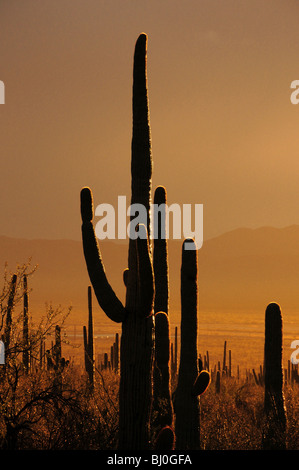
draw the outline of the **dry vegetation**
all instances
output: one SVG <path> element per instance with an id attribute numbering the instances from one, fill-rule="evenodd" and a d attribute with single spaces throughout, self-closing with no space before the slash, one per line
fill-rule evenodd
<path id="1" fill-rule="evenodd" d="M 0 449 L 19 450 L 117 450 L 118 426 L 118 408 L 119 370 L 114 370 L 107 358 L 110 346 L 107 341 L 102 349 L 108 351 L 97 355 L 93 388 L 91 387 L 84 363 L 84 353 L 83 340 L 73 344 L 65 335 L 65 322 L 69 313 L 48 305 L 46 313 L 38 325 L 34 325 L 31 320 L 29 327 L 29 367 L 26 371 L 24 359 L 24 352 L 27 348 L 24 342 L 24 290 L 22 282 L 23 275 L 30 276 L 30 265 L 18 268 L 13 310 L 11 317 L 9 347 L 6 351 L 5 364 L 0 366 Z M 216 366 L 210 367 L 208 357 L 204 356 L 203 367 L 210 370 L 212 379 L 209 387 L 200 399 L 201 407 L 200 432 L 201 450 L 257 450 L 262 448 L 263 433 L 267 424 L 264 412 L 264 386 L 260 376 L 248 371 L 233 377 L 229 352 L 228 366 L 225 365 L 226 347 L 225 343 L 221 374 L 220 389 L 216 385 Z M 294 381 L 285 370 L 284 396 L 287 413 L 287 449 L 299 450 L 299 387 L 298 374 L 294 374 Z M 7 334 L 9 304 L 12 282 L 9 276 L 5 275 L 3 288 L 0 300 L 1 312 L 0 333 L 3 340 Z M 172 371 L 171 392 L 175 391 L 177 383 L 177 362 L 173 362 L 178 352 L 177 340 L 171 346 L 171 355 L 170 366 Z M 57 325 L 61 327 L 60 346 L 57 350 Z"/>
<path id="2" fill-rule="evenodd" d="M 53 449 L 69 450 L 86 449 L 108 450 L 117 448 L 118 399 L 118 388 L 119 376 L 113 371 L 96 371 L 95 389 L 91 391 L 86 374 L 81 367 L 70 364 L 59 376 L 59 387 L 57 387 L 57 377 L 56 372 L 37 369 L 29 374 L 20 376 L 15 390 L 11 390 L 11 385 L 6 381 L 1 381 L 1 405 L 0 444 L 2 449 Z M 234 378 L 222 377 L 220 393 L 216 393 L 214 381 L 201 399 L 201 449 L 206 450 L 261 450 L 262 435 L 266 420 L 263 412 L 264 388 L 253 381 L 238 381 Z M 299 435 L 299 384 L 285 384 L 285 393 L 288 421 L 287 440 L 289 449 L 298 451 Z"/>

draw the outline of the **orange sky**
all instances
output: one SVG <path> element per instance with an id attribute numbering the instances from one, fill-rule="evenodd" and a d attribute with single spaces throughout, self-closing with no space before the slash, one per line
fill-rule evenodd
<path id="1" fill-rule="evenodd" d="M 153 185 L 164 184 L 168 192 L 168 203 L 204 203 L 204 238 L 209 238 L 238 227 L 283 226 L 299 223 L 299 107 L 290 103 L 290 83 L 299 77 L 299 3 L 294 0 L 218 0 L 108 0 L 9 0 L 0 0 L 0 80 L 4 81 L 6 89 L 6 104 L 0 106 L 1 169 L 0 174 L 1 208 L 1 235 L 29 238 L 63 238 L 80 239 L 79 193 L 82 186 L 89 185 L 94 192 L 95 204 L 116 203 L 118 195 L 130 195 L 130 177 L 132 59 L 135 41 L 142 30 L 148 34 L 148 71 L 154 164 Z"/>

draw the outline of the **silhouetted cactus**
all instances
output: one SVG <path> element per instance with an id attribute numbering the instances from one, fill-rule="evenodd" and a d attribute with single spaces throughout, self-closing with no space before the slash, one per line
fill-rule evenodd
<path id="1" fill-rule="evenodd" d="M 215 387 L 216 394 L 220 394 L 221 390 L 221 377 L 220 370 L 217 370 L 216 374 L 216 378 Z"/>
<path id="2" fill-rule="evenodd" d="M 177 374 L 177 367 L 178 357 L 177 353 L 178 349 L 177 334 L 177 327 L 175 327 L 175 335 L 174 342 L 171 343 L 171 375 L 174 380 Z"/>
<path id="3" fill-rule="evenodd" d="M 197 254 L 196 245 L 194 241 L 190 239 L 186 239 L 183 244 L 182 251 L 181 278 L 181 348 L 178 384 L 175 394 L 174 405 L 176 416 L 175 432 L 176 436 L 176 447 L 180 450 L 198 450 L 200 447 L 200 405 L 199 396 L 195 394 L 194 384 L 198 376 L 197 332 L 198 289 L 197 282 Z M 188 243 L 191 249 L 184 249 Z"/>
<path id="4" fill-rule="evenodd" d="M 153 407 L 155 418 L 153 424 L 154 428 L 159 430 L 163 427 L 167 425 L 171 426 L 173 419 L 173 407 L 171 398 L 170 381 L 170 341 L 169 322 L 168 315 L 163 312 L 158 312 L 155 316 L 155 355 L 154 378 L 154 398 Z"/>
<path id="5" fill-rule="evenodd" d="M 50 350 L 46 350 L 46 353 L 47 369 L 49 371 L 54 369 L 54 364 L 52 355 Z"/>
<path id="6" fill-rule="evenodd" d="M 193 385 L 192 390 L 192 394 L 197 397 L 203 394 L 208 388 L 210 384 L 211 379 L 209 371 L 203 370 L 201 371 L 200 371 Z"/>
<path id="7" fill-rule="evenodd" d="M 174 450 L 175 448 L 175 434 L 173 430 L 170 426 L 164 426 L 160 431 L 157 436 L 154 446 L 154 450 L 163 451 L 167 451 Z"/>
<path id="8" fill-rule="evenodd" d="M 40 368 L 42 369 L 44 367 L 46 355 L 45 350 L 45 339 L 42 337 L 40 341 L 39 356 L 40 356 L 39 359 Z"/>
<path id="9" fill-rule="evenodd" d="M 25 274 L 23 277 L 24 294 L 23 295 L 23 363 L 26 374 L 27 373 L 29 372 L 29 328 L 28 307 L 28 294 L 27 277 Z"/>
<path id="10" fill-rule="evenodd" d="M 264 374 L 265 386 L 264 409 L 267 419 L 263 442 L 263 449 L 285 449 L 286 445 L 286 426 L 287 422 L 283 388 L 283 372 L 282 361 L 283 339 L 283 324 L 281 310 L 279 305 L 275 303 L 271 303 L 266 307 L 265 320 L 265 336 L 264 359 Z"/>
<path id="11" fill-rule="evenodd" d="M 166 210 L 167 198 L 166 189 L 162 186 L 158 186 L 155 191 L 154 198 L 154 204 L 156 209 L 155 213 L 154 226 L 155 235 L 154 239 L 153 262 L 155 281 L 155 290 L 154 313 L 163 312 L 168 315 L 169 305 L 169 277 L 168 254 L 167 232 L 166 221 Z"/>
<path id="12" fill-rule="evenodd" d="M 154 392 L 153 413 L 155 417 L 153 427 L 159 430 L 166 425 L 172 425 L 173 415 L 173 409 L 171 397 L 171 389 L 170 378 L 171 374 L 170 355 L 170 328 L 168 315 L 169 305 L 168 252 L 166 226 L 166 189 L 162 186 L 158 186 L 155 191 L 154 202 L 155 206 L 154 233 L 154 248 L 153 261 L 155 284 L 155 300 L 154 304 L 155 318 L 155 344 L 154 381 Z"/>
<path id="13" fill-rule="evenodd" d="M 178 368 L 178 329 L 176 325 L 175 329 L 175 333 L 174 350 L 174 364 L 173 371 L 174 369 L 174 374 L 177 374 Z"/>
<path id="14" fill-rule="evenodd" d="M 120 334 L 116 333 L 115 338 L 115 340 L 113 348 L 114 357 L 113 364 L 114 371 L 117 373 L 119 372 L 119 335 Z"/>
<path id="15" fill-rule="evenodd" d="M 222 374 L 226 374 L 227 373 L 226 358 L 227 342 L 227 341 L 224 342 L 223 359 Z"/>
<path id="16" fill-rule="evenodd" d="M 62 357 L 61 340 L 61 329 L 59 325 L 56 325 L 55 328 L 55 341 L 53 353 L 54 361 L 55 365 L 54 368 L 57 369 L 60 367 L 61 357 Z"/>
<path id="17" fill-rule="evenodd" d="M 91 386 L 93 387 L 94 383 L 95 364 L 94 353 L 94 348 L 93 325 L 92 301 L 92 295 L 91 286 L 88 286 L 88 333 L 85 326 L 84 326 L 83 330 L 84 346 L 85 368 L 88 375 L 89 381 Z"/>
<path id="18" fill-rule="evenodd" d="M 16 291 L 17 276 L 18 275 L 14 274 L 11 279 L 11 280 L 9 288 L 9 295 L 7 304 L 5 325 L 4 336 L 5 354 L 7 355 L 9 352 L 10 340 L 11 336 L 12 320 L 12 313 Z"/>
<path id="19" fill-rule="evenodd" d="M 82 233 L 84 254 L 90 279 L 99 304 L 109 318 L 116 322 L 122 322 L 122 332 L 120 352 L 121 371 L 119 397 L 119 441 L 118 448 L 123 449 L 145 449 L 149 447 L 149 433 L 152 396 L 152 370 L 154 331 L 153 315 L 154 293 L 154 282 L 150 238 L 150 217 L 152 161 L 147 89 L 146 62 L 147 36 L 141 33 L 136 43 L 135 48 L 133 74 L 133 126 L 131 172 L 132 176 L 131 193 L 131 205 L 138 203 L 143 205 L 147 212 L 147 220 L 138 226 L 139 237 L 133 239 L 136 234 L 131 233 L 129 244 L 128 267 L 124 275 L 124 280 L 126 287 L 126 301 L 124 306 L 113 290 L 107 279 L 99 248 L 92 223 L 93 215 L 93 203 L 90 188 L 82 188 L 81 195 Z M 135 218 L 131 215 L 131 221 Z"/>

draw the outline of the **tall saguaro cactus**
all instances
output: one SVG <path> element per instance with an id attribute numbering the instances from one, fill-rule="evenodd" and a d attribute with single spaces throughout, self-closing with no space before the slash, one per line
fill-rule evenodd
<path id="1" fill-rule="evenodd" d="M 140 224 L 135 233 L 140 236 L 134 239 L 134 233 L 131 234 L 129 242 L 128 267 L 125 278 L 126 290 L 125 306 L 118 298 L 107 279 L 101 254 L 92 223 L 93 215 L 93 207 L 92 194 L 89 188 L 82 188 L 81 196 L 82 233 L 84 254 L 90 279 L 99 304 L 109 318 L 114 321 L 122 323 L 122 332 L 120 350 L 120 362 L 119 419 L 119 441 L 118 448 L 123 449 L 147 449 L 149 445 L 149 433 L 152 393 L 152 365 L 154 345 L 154 327 L 153 314 L 154 292 L 154 279 L 152 263 L 151 246 L 149 238 L 150 228 L 151 181 L 152 167 L 151 142 L 148 103 L 146 63 L 147 59 L 147 38 L 146 34 L 141 34 L 136 43 L 135 48 L 133 74 L 133 130 L 131 152 L 131 173 L 132 177 L 131 190 L 131 204 L 142 204 L 147 211 L 147 219 L 144 224 Z"/>
<path id="2" fill-rule="evenodd" d="M 167 200 L 166 189 L 162 186 L 158 186 L 155 191 L 154 198 L 155 215 L 154 222 L 154 234 L 153 263 L 155 283 L 155 300 L 154 304 L 155 318 L 155 353 L 154 376 L 154 393 L 153 414 L 155 418 L 153 421 L 153 427 L 159 431 L 166 425 L 171 426 L 173 419 L 173 407 L 171 397 L 171 392 L 170 377 L 171 373 L 170 366 L 170 344 L 169 305 L 169 280 L 168 251 L 166 219 L 166 206 Z"/>
<path id="3" fill-rule="evenodd" d="M 197 339 L 198 288 L 197 281 L 198 272 L 196 243 L 191 239 L 186 239 L 183 244 L 182 249 L 181 280 L 181 345 L 180 362 L 178 380 L 178 385 L 175 393 L 174 404 L 176 416 L 176 422 L 175 429 L 177 450 L 198 450 L 200 447 L 200 406 L 199 395 L 203 393 L 209 385 L 209 374 L 206 370 L 199 373 L 198 366 Z M 190 249 L 186 249 L 188 244 Z"/>
<path id="4" fill-rule="evenodd" d="M 273 302 L 267 306 L 265 316 L 265 336 L 264 359 L 265 383 L 264 410 L 267 418 L 267 422 L 262 446 L 266 449 L 284 449 L 286 446 L 286 423 L 287 423 L 283 389 L 283 369 L 282 362 L 283 340 L 283 324 L 281 310 L 279 305 Z"/>

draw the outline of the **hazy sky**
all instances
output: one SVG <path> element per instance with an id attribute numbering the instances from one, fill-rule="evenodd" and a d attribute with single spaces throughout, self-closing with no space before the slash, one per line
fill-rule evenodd
<path id="1" fill-rule="evenodd" d="M 204 239 L 238 227 L 283 226 L 299 223 L 299 105 L 292 105 L 290 83 L 299 78 L 299 2 L 294 0 L 60 0 L 0 0 L 0 78 L 5 84 L 5 105 L 0 105 L 1 170 L 0 175 L 1 207 L 1 235 L 29 238 L 62 238 L 81 239 L 79 200 L 81 187 L 88 185 L 93 189 L 96 205 L 102 202 L 115 204 L 119 195 L 130 195 L 131 98 L 133 53 L 135 42 L 140 32 L 148 33 L 148 75 L 154 163 L 153 186 L 164 184 L 168 192 L 168 203 L 204 203 Z"/>

